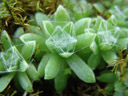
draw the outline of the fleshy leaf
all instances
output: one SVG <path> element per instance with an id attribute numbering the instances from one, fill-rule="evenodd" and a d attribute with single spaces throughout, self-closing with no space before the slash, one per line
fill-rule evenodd
<path id="1" fill-rule="evenodd" d="M 23 33 L 24 35 L 24 29 L 21 27 L 17 28 L 17 29 L 14 34 L 14 41 L 15 39 L 18 40 L 16 38 L 20 37 Z"/>
<path id="2" fill-rule="evenodd" d="M 121 49 L 119 50 L 127 49 L 128 39 L 128 38 L 122 38 L 118 40 L 117 43 L 117 47 L 116 45 L 117 49 L 117 50 Z"/>
<path id="3" fill-rule="evenodd" d="M 55 86 L 56 91 L 60 93 L 61 92 L 63 91 L 67 84 L 68 73 L 67 75 L 66 70 L 68 67 L 68 65 L 64 62 L 62 62 L 60 68 L 60 70 L 58 74 L 54 80 Z"/>
<path id="4" fill-rule="evenodd" d="M 32 64 L 31 63 L 29 67 L 26 71 L 26 72 L 30 78 L 31 79 L 33 80 L 31 81 L 39 81 L 40 80 L 38 71 L 36 69 L 34 65 Z"/>
<path id="5" fill-rule="evenodd" d="M 23 43 L 20 39 L 19 37 L 24 34 L 24 29 L 21 27 L 17 28 L 17 29 L 14 34 L 13 37 L 13 41 L 16 46 L 16 47 L 21 53 L 21 50 L 24 44 Z"/>
<path id="6" fill-rule="evenodd" d="M 89 47 L 94 40 L 95 38 L 95 34 L 93 33 L 85 33 L 83 34 L 77 36 L 78 43 L 77 41 L 76 49 L 79 50 L 83 48 L 83 49 Z"/>
<path id="7" fill-rule="evenodd" d="M 41 60 L 38 66 L 38 72 L 41 78 L 42 77 L 44 76 L 46 64 L 48 63 L 50 56 L 50 54 L 45 54 Z"/>
<path id="8" fill-rule="evenodd" d="M 43 26 L 42 22 L 43 20 L 47 20 L 48 19 L 47 15 L 44 14 L 40 12 L 38 12 L 35 14 L 35 18 L 37 23 L 41 28 L 43 31 Z"/>
<path id="9" fill-rule="evenodd" d="M 113 14 L 107 21 L 112 24 L 115 25 L 117 24 L 117 20 L 115 16 Z"/>
<path id="10" fill-rule="evenodd" d="M 74 17 L 77 21 L 78 20 L 81 18 L 88 17 L 93 14 L 94 11 L 93 8 L 92 4 L 84 0 L 75 1 L 73 0 L 73 5 L 72 3 L 73 8 L 72 11 L 73 9 L 72 18 Z M 71 6 L 70 4 L 69 7 Z"/>
<path id="11" fill-rule="evenodd" d="M 67 22 L 68 20 L 69 22 L 69 15 L 65 8 L 61 5 L 59 5 L 54 15 L 55 25 L 64 26 Z M 65 22 L 64 23 L 64 21 L 65 21 Z"/>
<path id="12" fill-rule="evenodd" d="M 42 51 L 47 51 L 48 50 L 46 45 L 45 44 L 45 39 L 39 35 L 31 33 L 25 33 L 27 34 L 22 34 L 24 35 L 20 36 L 20 38 L 23 42 L 30 41 L 36 41 L 36 44 L 39 50 Z"/>
<path id="13" fill-rule="evenodd" d="M 23 89 L 28 92 L 32 92 L 33 91 L 32 84 L 30 80 L 25 72 L 18 72 L 17 75 L 18 81 Z"/>
<path id="14" fill-rule="evenodd" d="M 102 56 L 105 61 L 110 65 L 111 65 L 115 64 L 117 59 L 118 59 L 117 55 L 114 51 L 110 50 L 108 51 L 106 51 L 102 52 Z"/>
<path id="15" fill-rule="evenodd" d="M 98 46 L 94 40 L 90 46 L 90 50 L 95 54 L 98 54 L 100 50 Z"/>
<path id="16" fill-rule="evenodd" d="M 31 57 L 34 53 L 36 46 L 36 42 L 34 41 L 27 41 L 29 42 L 25 42 L 25 44 L 22 49 L 22 52 L 21 53 L 25 60 L 28 60 L 30 57 L 31 59 Z"/>
<path id="17" fill-rule="evenodd" d="M 112 48 L 111 44 L 107 43 L 101 43 L 99 46 L 102 51 L 106 51 L 111 49 Z"/>
<path id="18" fill-rule="evenodd" d="M 120 21 L 124 21 L 127 17 L 120 9 L 119 6 L 115 5 L 117 6 L 114 6 L 114 8 L 109 10 L 110 13 L 114 15 L 115 15 L 116 19 L 118 20 L 117 23 Z"/>
<path id="19" fill-rule="evenodd" d="M 7 74 L 0 77 L 0 92 L 4 91 L 5 87 L 6 88 L 13 78 L 15 74 L 16 73 L 9 73 L 11 74 Z"/>
<path id="20" fill-rule="evenodd" d="M 113 93 L 114 89 L 114 84 L 112 83 L 108 83 L 105 88 L 106 95 L 107 94 L 109 95 Z"/>
<path id="21" fill-rule="evenodd" d="M 72 36 L 76 36 L 75 30 L 73 22 L 69 21 L 71 22 L 69 22 L 65 25 L 63 29 L 64 29 L 64 31 L 68 33 Z"/>
<path id="22" fill-rule="evenodd" d="M 61 60 L 60 56 L 56 55 L 57 54 L 52 54 L 45 68 L 45 77 L 43 78 L 48 79 L 52 79 L 56 77 L 60 69 Z"/>
<path id="23" fill-rule="evenodd" d="M 120 31 L 117 32 L 118 36 L 119 34 L 119 39 L 127 38 L 128 36 L 128 28 L 120 28 Z M 118 43 L 118 42 L 117 41 L 117 43 Z"/>
<path id="24" fill-rule="evenodd" d="M 66 59 L 67 62 L 70 67 L 75 73 L 79 78 L 85 82 L 90 83 L 94 83 L 95 81 L 95 76 L 92 70 L 81 58 L 76 55 L 72 55 L 72 56 Z"/>
<path id="25" fill-rule="evenodd" d="M 101 26 L 103 22 L 103 18 L 100 16 L 99 15 L 96 19 L 96 22 L 94 28 L 97 29 L 96 31 L 99 31 L 100 28 L 101 30 L 102 26 Z"/>
<path id="26" fill-rule="evenodd" d="M 75 30 L 77 35 L 83 34 L 85 29 L 86 29 L 90 28 L 91 22 L 91 18 L 83 18 L 75 22 Z"/>
<path id="27" fill-rule="evenodd" d="M 95 3 L 93 5 L 96 10 L 101 14 L 103 14 L 104 10 L 105 10 L 103 5 L 99 2 Z"/>
<path id="28" fill-rule="evenodd" d="M 116 75 L 112 72 L 107 72 L 105 73 L 104 73 L 97 77 L 97 78 L 100 82 L 111 83 L 115 82 L 117 78 L 116 79 Z"/>
<path id="29" fill-rule="evenodd" d="M 6 50 L 10 48 L 13 44 L 10 37 L 9 37 L 8 33 L 4 30 L 1 34 L 1 42 L 2 40 L 4 50 Z"/>
<path id="30" fill-rule="evenodd" d="M 54 30 L 54 28 L 52 24 L 50 21 L 43 21 L 42 24 L 43 22 L 43 27 L 46 37 L 49 37 L 51 33 L 52 34 Z"/>
<path id="31" fill-rule="evenodd" d="M 123 83 L 122 85 L 122 81 L 121 83 L 119 79 L 115 81 L 114 85 L 115 91 L 123 93 L 123 92 L 126 87 Z M 119 94 L 119 96 L 120 96 L 120 95 Z"/>
<path id="32" fill-rule="evenodd" d="M 74 54 L 73 52 L 62 52 L 64 53 L 60 53 L 59 55 L 65 58 L 67 58 Z"/>
<path id="33" fill-rule="evenodd" d="M 113 95 L 114 96 L 125 96 L 123 92 L 121 91 L 115 91 Z"/>
<path id="34" fill-rule="evenodd" d="M 2 61 L 0 59 L 0 73 L 5 70 L 5 67 Z"/>
<path id="35" fill-rule="evenodd" d="M 88 60 L 88 66 L 94 70 L 100 63 L 101 58 L 100 54 L 94 55 L 96 54 L 92 53 Z"/>

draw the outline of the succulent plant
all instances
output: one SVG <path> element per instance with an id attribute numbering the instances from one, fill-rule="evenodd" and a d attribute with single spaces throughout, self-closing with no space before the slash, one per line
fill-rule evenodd
<path id="1" fill-rule="evenodd" d="M 57 92 L 62 92 L 67 84 L 68 76 L 72 75 L 78 78 L 86 83 L 95 83 L 97 80 L 104 83 L 107 83 L 104 90 L 109 95 L 114 92 L 114 96 L 120 95 L 121 96 L 127 96 L 127 89 L 128 85 L 127 80 L 128 75 L 127 66 L 128 37 L 127 20 L 127 10 L 126 5 L 120 9 L 121 4 L 120 0 L 115 1 L 114 0 L 112 4 L 106 0 L 102 4 L 100 1 L 96 2 L 89 3 L 85 0 L 81 0 L 77 1 L 69 0 L 71 1 L 64 0 L 65 4 L 67 4 L 67 9 L 60 4 L 57 9 L 53 15 L 49 16 L 38 11 L 35 15 L 35 20 L 23 29 L 22 26 L 18 28 L 13 35 L 12 41 L 8 34 L 5 30 L 1 33 L 1 38 L 2 46 L 3 50 L 1 50 L 0 55 L 0 92 L 2 92 L 8 85 L 11 81 L 13 79 L 17 86 L 23 89 L 28 92 L 32 92 L 33 90 L 32 85 L 33 81 L 39 81 L 41 77 L 45 80 L 54 80 L 55 88 Z M 95 13 L 102 15 L 95 17 L 88 17 Z M 102 71 L 98 75 L 93 72 L 97 70 Z M 111 8 L 107 10 L 110 5 L 111 4 Z M 111 72 L 109 68 L 113 70 Z M 87 9 L 85 5 L 89 8 Z"/>

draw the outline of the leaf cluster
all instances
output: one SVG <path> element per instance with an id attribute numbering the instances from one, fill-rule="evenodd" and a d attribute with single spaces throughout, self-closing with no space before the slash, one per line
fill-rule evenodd
<path id="1" fill-rule="evenodd" d="M 128 16 L 127 11 L 128 13 L 127 4 L 128 2 L 124 0 L 125 4 L 121 3 L 121 0 L 114 1 L 102 0 L 94 2 L 88 2 L 85 0 L 64 0 L 65 8 L 63 5 L 59 5 L 56 10 L 54 14 L 49 16 L 41 12 L 36 12 L 35 14 L 34 21 L 24 28 L 24 26 L 17 28 L 11 39 L 7 31 L 3 30 L 1 34 L 1 40 L 2 48 L 0 54 L 0 93 L 4 90 L 12 80 L 16 83 L 16 86 L 21 88 L 27 92 L 33 92 L 33 82 L 35 81 L 39 82 L 42 77 L 46 80 L 53 80 L 55 88 L 58 93 L 62 92 L 66 87 L 69 76 L 72 75 L 78 78 L 86 83 L 94 83 L 101 82 L 106 84 L 104 89 L 99 88 L 99 92 L 101 92 L 104 96 L 109 95 L 117 96 L 118 95 L 123 96 L 127 96 L 128 78 L 127 52 L 128 36 L 128 30 L 127 26 L 128 20 L 127 21 Z M 97 76 L 96 72 L 98 69 L 100 71 Z M 27 19 L 24 16 L 23 22 Z M 45 3 L 49 1 L 45 1 L 44 6 L 46 6 Z M 124 54 L 121 50 L 125 50 Z M 125 57 L 122 56 L 125 55 Z"/>

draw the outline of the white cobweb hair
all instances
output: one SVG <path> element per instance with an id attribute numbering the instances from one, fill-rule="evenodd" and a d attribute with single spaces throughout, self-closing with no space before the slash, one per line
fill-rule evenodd
<path id="1" fill-rule="evenodd" d="M 46 40 L 46 44 L 52 52 L 53 52 L 55 48 L 55 51 L 59 53 L 61 56 L 66 58 L 67 57 L 68 57 L 73 54 L 75 50 L 75 46 L 77 42 L 77 39 L 69 34 L 62 28 L 59 26 L 57 26 L 53 33 L 54 34 L 51 34 L 49 38 Z"/>

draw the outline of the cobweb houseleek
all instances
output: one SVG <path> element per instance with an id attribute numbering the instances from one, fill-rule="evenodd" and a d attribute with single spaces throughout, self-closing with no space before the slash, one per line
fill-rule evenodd
<path id="1" fill-rule="evenodd" d="M 59 6 L 53 16 L 54 16 L 52 20 L 47 19 L 46 15 L 45 15 L 38 13 L 35 15 L 37 23 L 41 28 L 42 32 L 45 36 L 45 37 L 37 34 L 31 33 L 27 33 L 20 36 L 20 39 L 26 41 L 28 41 L 35 40 L 37 45 L 38 45 L 40 50 L 46 53 L 43 57 L 41 61 L 38 66 L 38 71 L 40 75 L 40 77 L 43 77 L 43 75 L 45 79 L 54 79 L 55 83 L 55 87 L 57 91 L 62 91 L 66 85 L 67 79 L 69 74 L 71 74 L 71 70 L 82 80 L 85 82 L 92 83 L 96 82 L 95 81 L 95 76 L 92 70 L 76 53 L 77 51 L 81 50 L 90 46 L 94 40 L 96 35 L 93 33 L 88 32 L 88 33 L 81 32 L 82 34 L 77 35 L 76 33 L 76 29 L 74 28 L 74 24 L 70 19 L 69 15 L 65 8 L 61 5 L 59 5 Z M 80 27 L 77 27 L 77 32 L 81 30 L 81 26 L 77 25 Z M 45 19 L 39 20 L 41 19 L 37 17 L 41 17 L 41 16 L 45 18 Z M 85 19 L 84 22 L 90 21 L 90 19 Z M 82 30 L 84 31 L 84 27 Z M 80 23 L 82 22 L 77 22 Z M 41 22 L 42 20 L 42 24 Z"/>
<path id="2" fill-rule="evenodd" d="M 18 84 L 18 87 L 22 87 L 23 89 L 24 90 L 28 92 L 32 92 L 33 90 L 32 85 L 32 81 L 36 81 L 39 80 L 39 75 L 34 65 L 29 61 L 33 54 L 35 50 L 36 41 L 35 43 L 35 41 L 23 42 L 23 45 L 19 47 L 21 47 L 22 48 L 17 47 L 22 50 L 18 50 L 14 43 L 13 43 L 11 39 L 5 30 L 4 30 L 1 35 L 1 40 L 3 43 L 4 41 L 3 46 L 4 51 L 0 53 L 0 74 L 2 74 L 2 76 L 0 78 L 0 92 L 2 92 L 8 85 L 11 81 L 13 79 L 17 86 Z M 16 46 L 18 43 L 20 42 L 16 43 Z M 17 34 L 16 32 L 15 34 Z M 27 50 L 28 49 L 30 50 Z"/>

